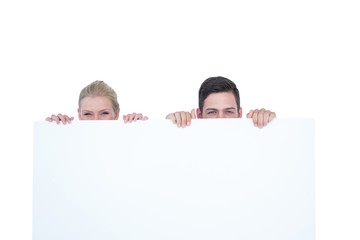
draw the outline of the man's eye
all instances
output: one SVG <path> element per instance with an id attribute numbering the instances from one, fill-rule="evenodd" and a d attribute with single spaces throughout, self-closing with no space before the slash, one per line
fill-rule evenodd
<path id="1" fill-rule="evenodd" d="M 227 114 L 233 114 L 235 112 L 231 111 L 226 111 Z"/>
<path id="2" fill-rule="evenodd" d="M 215 111 L 211 111 L 207 112 L 207 114 L 212 115 L 216 113 Z"/>

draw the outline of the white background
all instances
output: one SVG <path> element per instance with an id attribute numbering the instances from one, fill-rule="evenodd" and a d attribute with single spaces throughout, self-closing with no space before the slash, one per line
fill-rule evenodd
<path id="1" fill-rule="evenodd" d="M 58 1 L 9 1 L 0 2 L 0 76 L 1 84 L 0 105 L 0 144 L 0 239 L 31 239 L 32 153 L 33 121 L 42 120 L 53 113 L 65 113 L 76 116 L 78 94 L 85 85 L 97 79 L 104 80 L 118 92 L 122 113 L 142 112 L 152 119 L 164 118 L 167 113 L 179 110 L 187 110 L 197 106 L 197 91 L 202 81 L 208 77 L 222 75 L 235 81 L 240 89 L 242 106 L 245 112 L 252 108 L 264 107 L 275 111 L 279 117 L 314 117 L 316 121 L 317 193 L 317 239 L 359 239 L 360 214 L 359 169 L 359 94 L 355 84 L 359 80 L 360 52 L 360 9 L 356 1 L 186 1 Z"/>
<path id="2" fill-rule="evenodd" d="M 144 240 L 217 240 L 221 239 L 232 240 L 315 240 L 315 175 L 314 152 L 314 121 L 310 119 L 279 119 L 263 130 L 255 129 L 251 122 L 242 119 L 194 120 L 191 127 L 178 130 L 169 120 L 161 119 L 127 125 L 114 121 L 78 121 L 66 127 L 58 126 L 44 122 L 36 122 L 34 130 L 34 185 L 33 232 L 34 240 L 60 240 L 64 239 L 109 240 L 129 239 Z M 179 146 L 187 150 L 179 152 Z"/>

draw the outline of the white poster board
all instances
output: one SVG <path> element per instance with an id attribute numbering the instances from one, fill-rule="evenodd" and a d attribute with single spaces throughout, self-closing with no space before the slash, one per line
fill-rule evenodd
<path id="1" fill-rule="evenodd" d="M 294 240 L 315 240 L 315 178 L 314 119 L 276 119 L 263 129 L 255 128 L 249 119 L 218 119 L 214 120 L 194 120 L 189 128 L 180 129 L 167 120 L 154 120 L 125 124 L 120 121 L 78 121 L 68 125 L 58 125 L 46 122 L 35 122 L 34 139 L 33 240 L 77 239 L 135 239 L 139 240 L 212 239 Z"/>

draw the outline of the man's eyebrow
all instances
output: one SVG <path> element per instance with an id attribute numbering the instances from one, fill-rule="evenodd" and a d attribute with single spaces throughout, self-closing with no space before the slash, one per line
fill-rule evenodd
<path id="1" fill-rule="evenodd" d="M 225 108 L 225 110 L 236 110 L 236 108 L 234 107 L 228 107 L 230 108 Z"/>
<path id="2" fill-rule="evenodd" d="M 218 109 L 214 108 L 209 108 L 205 109 L 205 111 L 218 111 Z"/>

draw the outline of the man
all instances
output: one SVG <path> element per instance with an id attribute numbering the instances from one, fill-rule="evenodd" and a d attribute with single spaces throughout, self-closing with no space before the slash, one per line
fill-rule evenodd
<path id="1" fill-rule="evenodd" d="M 234 82 L 224 77 L 218 76 L 220 77 L 210 77 L 203 82 L 199 90 L 199 109 L 193 109 L 189 112 L 182 111 L 171 113 L 166 116 L 166 119 L 169 119 L 179 127 L 185 127 L 190 125 L 191 119 L 198 118 L 242 118 L 242 109 L 240 105 L 240 99 L 239 92 Z M 258 109 L 252 110 L 246 115 L 247 118 L 251 118 L 255 126 L 261 128 L 265 126 L 277 116 L 274 112 L 262 108 L 259 111 Z"/>

